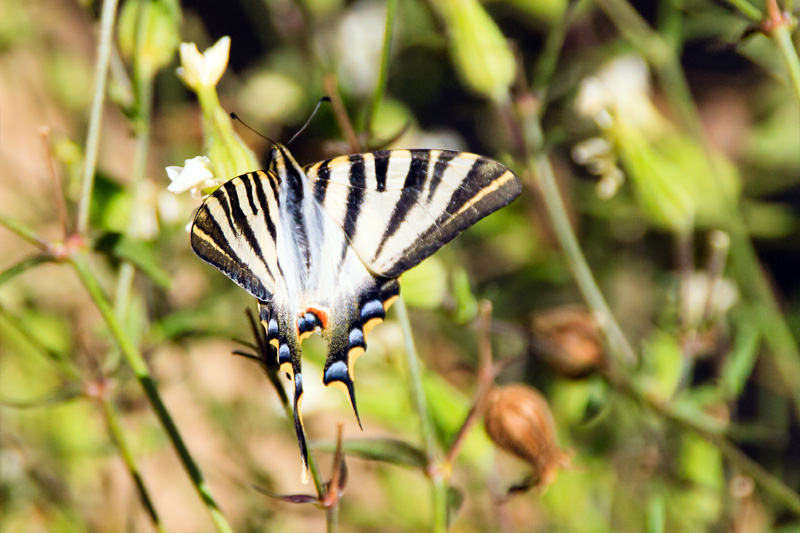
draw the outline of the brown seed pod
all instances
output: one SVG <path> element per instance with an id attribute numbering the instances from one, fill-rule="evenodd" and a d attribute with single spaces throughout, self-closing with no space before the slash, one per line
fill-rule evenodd
<path id="1" fill-rule="evenodd" d="M 489 436 L 498 447 L 529 463 L 533 468 L 533 486 L 546 486 L 554 481 L 558 470 L 568 465 L 570 457 L 558 447 L 553 418 L 546 401 L 542 395 L 532 388 L 521 384 L 514 384 L 496 387 L 489 393 L 484 419 L 485 428 Z"/>
<path id="2" fill-rule="evenodd" d="M 605 356 L 599 329 L 592 315 L 583 309 L 576 307 L 560 307 L 536 313 L 533 318 L 532 325 L 534 336 L 534 347 L 544 360 L 562 374 L 568 377 L 577 378 L 590 374 L 603 364 Z"/>

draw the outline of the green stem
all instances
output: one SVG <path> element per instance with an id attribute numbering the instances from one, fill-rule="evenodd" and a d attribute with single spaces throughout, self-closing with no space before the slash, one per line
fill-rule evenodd
<path id="1" fill-rule="evenodd" d="M 163 533 L 165 530 L 160 521 L 158 514 L 146 488 L 132 452 L 125 435 L 117 413 L 111 400 L 102 394 L 98 402 L 102 408 L 107 427 L 112 441 L 118 450 L 136 487 L 139 498 L 154 526 L 158 532 Z"/>
<path id="2" fill-rule="evenodd" d="M 42 238 L 32 229 L 25 224 L 18 220 L 0 212 L 0 226 L 4 227 L 24 240 L 43 250 L 48 250 L 50 246 L 48 242 Z"/>
<path id="3" fill-rule="evenodd" d="M 381 60 L 378 80 L 367 116 L 365 124 L 366 140 L 366 145 L 369 146 L 372 136 L 374 118 L 385 92 L 388 76 L 388 67 L 394 23 L 398 3 L 397 0 L 387 0 L 387 9 Z"/>
<path id="4" fill-rule="evenodd" d="M 109 328 L 111 334 L 134 373 L 173 446 L 207 510 L 218 532 L 233 533 L 231 528 L 215 500 L 197 464 L 192 457 L 175 423 L 163 402 L 145 361 L 141 354 L 125 333 L 115 315 L 111 305 L 95 277 L 89 269 L 86 255 L 76 255 L 71 258 L 71 264 Z"/>
<path id="5" fill-rule="evenodd" d="M 546 155 L 541 152 L 542 142 L 541 126 L 534 115 L 524 116 L 526 133 L 532 137 L 537 152 L 529 166 L 532 170 L 537 183 L 541 189 L 547 211 L 555 232 L 580 291 L 595 317 L 605 336 L 612 353 L 616 356 L 619 364 L 633 364 L 636 360 L 636 355 L 613 315 L 595 280 L 573 231 L 551 167 Z"/>
<path id="6" fill-rule="evenodd" d="M 561 50 L 569 28 L 576 14 L 583 13 L 590 0 L 580 0 L 571 3 L 565 8 L 563 16 L 549 29 L 542 53 L 540 54 L 533 71 L 532 86 L 536 91 L 546 92 L 557 66 Z"/>
<path id="7" fill-rule="evenodd" d="M 783 57 L 788 69 L 791 82 L 794 92 L 799 104 L 800 104 L 800 59 L 791 37 L 790 26 L 786 23 L 780 23 L 772 32 L 772 37 L 781 54 Z"/>
<path id="8" fill-rule="evenodd" d="M 800 418 L 800 351 L 789 327 L 775 299 L 768 281 L 765 276 L 755 251 L 745 229 L 738 224 L 731 232 L 730 264 L 740 284 L 743 293 L 750 302 L 758 322 L 758 326 L 770 350 L 771 355 L 778 370 L 779 378 L 783 383 L 786 391 L 794 403 L 796 416 Z"/>
<path id="9" fill-rule="evenodd" d="M 749 18 L 753 21 L 759 23 L 763 20 L 763 16 L 760 10 L 745 0 L 727 0 L 728 3 L 739 10 L 743 14 Z"/>
<path id="10" fill-rule="evenodd" d="M 443 532 L 447 530 L 447 483 L 446 476 L 439 465 L 433 426 L 427 406 L 427 402 L 422 379 L 419 357 L 415 345 L 408 312 L 403 298 L 401 295 L 394 305 L 404 334 L 406 363 L 408 368 L 409 378 L 409 384 L 413 406 L 420 420 L 420 430 L 428 462 L 427 473 L 431 483 L 433 514 L 433 530 L 437 532 Z"/>
<path id="11" fill-rule="evenodd" d="M 313 451 L 309 445 L 307 451 L 308 455 L 307 459 L 309 468 L 315 488 L 319 498 L 321 499 L 326 495 L 325 483 L 324 481 Z M 293 420 L 293 414 L 290 419 Z M 308 442 L 307 437 L 305 442 Z"/>
<path id="12" fill-rule="evenodd" d="M 401 295 L 394 304 L 397 311 L 397 316 L 402 328 L 404 337 L 406 361 L 409 375 L 409 384 L 413 406 L 419 418 L 421 434 L 429 465 L 436 464 L 437 450 L 434 435 L 434 431 L 427 405 L 426 397 L 422 380 L 419 356 L 415 346 L 409 316 L 404 300 Z"/>
<path id="13" fill-rule="evenodd" d="M 439 476 L 433 479 L 432 488 L 433 514 L 434 512 L 432 530 L 436 533 L 446 533 L 448 529 L 448 485 L 446 480 L 443 476 Z"/>
<path id="14" fill-rule="evenodd" d="M 335 533 L 338 529 L 338 519 L 339 507 L 338 503 L 326 509 L 326 533 Z"/>
<path id="15" fill-rule="evenodd" d="M 55 261 L 49 254 L 42 254 L 28 257 L 13 265 L 0 273 L 0 286 L 9 281 L 15 277 L 40 264 Z"/>
<path id="16" fill-rule="evenodd" d="M 153 78 L 148 74 L 137 63 L 134 77 L 136 101 L 138 111 L 135 123 L 136 138 L 134 156 L 128 190 L 132 192 L 132 205 L 137 206 L 141 202 L 142 185 L 146 171 L 151 128 L 153 91 Z M 117 319 L 122 323 L 127 323 L 127 314 L 135 272 L 135 266 L 129 260 L 124 260 L 120 265 L 114 301 L 114 309 Z M 127 235 L 133 235 L 137 221 L 137 214 L 135 207 L 131 210 L 127 227 Z M 119 352 L 112 351 L 105 363 L 106 368 L 117 368 Z M 139 32 L 143 33 L 147 28 L 148 19 L 142 16 L 139 25 Z M 146 38 L 142 35 L 138 38 L 138 42 L 143 42 Z M 144 13 L 151 13 L 148 9 Z"/>
<path id="17" fill-rule="evenodd" d="M 78 211 L 77 231 L 79 235 L 85 235 L 88 229 L 92 192 L 99 148 L 101 126 L 106 90 L 107 73 L 111 52 L 113 28 L 118 4 L 118 0 L 104 0 L 101 12 L 101 24 L 97 60 L 95 68 L 94 92 L 85 147 L 85 155 Z"/>

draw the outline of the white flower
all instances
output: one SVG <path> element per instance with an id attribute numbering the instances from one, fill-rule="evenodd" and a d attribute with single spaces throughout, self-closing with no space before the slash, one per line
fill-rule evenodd
<path id="1" fill-rule="evenodd" d="M 202 54 L 198 50 L 195 43 L 181 43 L 180 50 L 181 65 L 176 72 L 186 85 L 193 89 L 203 86 L 215 86 L 218 82 L 227 67 L 230 49 L 230 37 L 224 36 Z"/>
<path id="2" fill-rule="evenodd" d="M 650 100 L 650 82 L 647 64 L 640 56 L 626 55 L 617 58 L 601 67 L 595 76 L 584 79 L 581 83 L 576 102 L 576 110 L 582 115 L 592 119 L 602 128 L 609 128 L 616 119 L 633 127 L 646 127 L 659 121 L 658 113 Z"/>
<path id="3" fill-rule="evenodd" d="M 596 189 L 598 196 L 602 199 L 608 199 L 614 196 L 625 180 L 625 176 L 617 164 L 617 156 L 611 143 L 608 139 L 601 137 L 594 137 L 581 142 L 575 145 L 572 150 L 572 158 L 576 163 L 585 167 L 590 173 L 600 177 Z"/>
<path id="4" fill-rule="evenodd" d="M 689 324 L 699 324 L 705 315 L 712 319 L 722 316 L 736 304 L 739 298 L 739 292 L 736 285 L 730 280 L 726 278 L 711 280 L 706 272 L 693 272 L 682 288 L 682 313 Z"/>
<path id="5" fill-rule="evenodd" d="M 202 197 L 202 189 L 218 186 L 218 182 L 214 179 L 214 175 L 211 169 L 211 162 L 206 156 L 198 156 L 192 159 L 185 160 L 185 167 L 173 166 L 167 167 L 166 170 L 171 182 L 167 189 L 171 192 L 178 194 L 190 190 L 193 197 L 198 198 Z"/>

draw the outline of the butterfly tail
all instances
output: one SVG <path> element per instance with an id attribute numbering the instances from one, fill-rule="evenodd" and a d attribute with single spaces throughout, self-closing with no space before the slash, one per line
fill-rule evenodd
<path id="1" fill-rule="evenodd" d="M 272 309 L 264 303 L 260 308 L 261 319 L 266 328 L 268 341 L 278 349 L 278 362 L 281 371 L 286 373 L 294 385 L 293 408 L 293 419 L 303 466 L 302 479 L 303 483 L 307 483 L 309 478 L 308 455 L 308 448 L 305 434 L 302 414 L 303 382 L 300 342 L 297 336 L 291 313 L 280 309 Z"/>
<path id="2" fill-rule="evenodd" d="M 330 331 L 329 348 L 323 375 L 323 381 L 326 386 L 331 385 L 341 388 L 349 399 L 360 427 L 362 427 L 357 407 L 354 384 L 354 367 L 356 359 L 366 350 L 366 335 L 373 327 L 385 318 L 385 312 L 399 294 L 398 279 L 375 278 L 361 290 L 357 305 L 343 305 L 344 309 L 337 311 L 338 319 Z"/>
<path id="3" fill-rule="evenodd" d="M 337 313 L 338 317 L 331 329 L 329 335 L 329 347 L 323 374 L 323 383 L 327 386 L 334 386 L 343 390 L 350 403 L 360 427 L 361 423 L 356 401 L 354 383 L 354 362 L 366 350 L 366 341 L 357 307 L 353 305 L 347 305 Z"/>

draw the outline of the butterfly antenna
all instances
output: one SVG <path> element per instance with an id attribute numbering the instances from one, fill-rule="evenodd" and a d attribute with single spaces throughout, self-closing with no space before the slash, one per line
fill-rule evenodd
<path id="1" fill-rule="evenodd" d="M 327 96 L 321 98 L 317 103 L 313 111 L 305 123 L 292 137 L 286 144 L 287 146 L 304 131 L 316 114 L 323 102 L 331 102 L 331 98 Z"/>
<path id="2" fill-rule="evenodd" d="M 267 140 L 276 145 L 279 143 L 259 132 L 243 121 L 235 112 L 231 112 L 230 115 L 231 118 L 239 122 L 248 129 L 257 135 Z"/>

